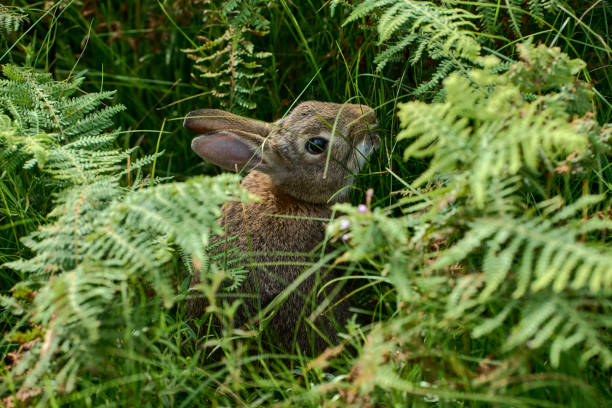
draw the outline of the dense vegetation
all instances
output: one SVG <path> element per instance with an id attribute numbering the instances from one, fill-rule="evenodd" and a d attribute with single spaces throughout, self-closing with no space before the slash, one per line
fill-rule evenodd
<path id="1" fill-rule="evenodd" d="M 314 407 L 459 406 L 561 406 L 596 407 L 612 405 L 612 238 L 612 174 L 610 144 L 612 133 L 612 4 L 608 1 L 517 0 L 437 1 L 380 0 L 303 2 L 250 0 L 218 1 L 8 1 L 0 7 L 0 324 L 0 406 L 310 406 Z M 329 222 L 329 258 L 351 283 L 352 319 L 341 334 L 342 343 L 315 357 L 268 352 L 257 332 L 216 327 L 215 321 L 231 321 L 234 308 L 224 307 L 219 284 L 228 277 L 238 286 L 245 272 L 238 266 L 223 271 L 208 254 L 209 238 L 220 231 L 216 221 L 224 200 L 252 200 L 238 187 L 240 178 L 202 162 L 190 151 L 190 134 L 181 127 L 185 113 L 198 108 L 218 107 L 268 121 L 283 116 L 296 101 L 312 99 L 366 104 L 376 109 L 383 145 L 356 179 L 349 203 L 336 205 L 337 217 Z M 200 323 L 207 329 L 198 337 L 184 315 L 185 298 L 193 271 L 201 271 L 211 307 Z M 314 258 L 306 273 L 332 265 Z"/>

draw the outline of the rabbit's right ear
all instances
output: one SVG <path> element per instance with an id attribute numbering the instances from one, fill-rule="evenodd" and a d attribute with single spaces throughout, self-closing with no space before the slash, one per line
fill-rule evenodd
<path id="1" fill-rule="evenodd" d="M 250 170 L 256 167 L 265 172 L 272 172 L 278 163 L 278 156 L 273 148 L 266 142 L 266 138 L 272 126 L 264 122 L 260 122 L 219 110 L 208 109 L 191 112 L 185 118 L 184 127 L 201 134 L 192 140 L 191 147 L 201 158 L 230 171 Z"/>

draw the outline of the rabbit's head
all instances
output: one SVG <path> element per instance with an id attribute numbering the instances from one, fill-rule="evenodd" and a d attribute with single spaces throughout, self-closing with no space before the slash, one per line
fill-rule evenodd
<path id="1" fill-rule="evenodd" d="M 330 103 L 311 101 L 300 104 L 283 118 L 271 124 L 250 119 L 219 110 L 206 109 L 190 112 L 183 123 L 186 128 L 199 134 L 192 142 L 192 149 L 202 158 L 231 171 L 250 170 L 254 169 L 267 174 L 283 192 L 303 201 L 320 204 L 340 201 L 346 197 L 354 175 L 362 169 L 369 155 L 380 145 L 375 114 L 371 108 L 363 105 Z"/>

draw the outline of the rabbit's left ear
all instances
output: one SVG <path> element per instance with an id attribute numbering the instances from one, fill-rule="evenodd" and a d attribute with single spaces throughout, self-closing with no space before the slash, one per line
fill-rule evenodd
<path id="1" fill-rule="evenodd" d="M 274 127 L 265 122 L 243 117 L 226 111 L 215 109 L 200 109 L 187 114 L 184 121 L 184 127 L 191 131 L 200 134 L 206 134 L 217 131 L 238 131 L 250 133 L 266 137 Z"/>
<path id="2" fill-rule="evenodd" d="M 216 110 L 198 110 L 188 114 L 183 125 L 188 129 L 201 134 L 192 140 L 191 147 L 200 157 L 227 170 L 234 171 L 257 169 L 267 173 L 272 173 L 278 168 L 281 161 L 275 149 L 266 138 L 272 126 L 264 122 L 260 122 L 238 116 L 227 112 Z"/>

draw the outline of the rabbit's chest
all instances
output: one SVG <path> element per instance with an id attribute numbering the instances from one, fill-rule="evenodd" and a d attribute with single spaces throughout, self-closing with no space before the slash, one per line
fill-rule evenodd
<path id="1" fill-rule="evenodd" d="M 309 252 L 314 248 L 324 239 L 326 224 L 324 220 L 330 218 L 331 210 L 325 205 L 313 204 L 298 200 L 279 190 L 267 175 L 253 170 L 243 180 L 242 187 L 259 197 L 258 201 L 245 204 L 233 202 L 226 203 L 224 207 L 224 215 L 221 221 L 225 228 L 227 236 L 237 236 L 237 244 L 245 250 L 262 253 L 267 252 L 284 252 L 288 253 Z"/>
<path id="2" fill-rule="evenodd" d="M 222 220 L 228 236 L 237 236 L 237 243 L 245 250 L 250 250 L 254 252 L 309 252 L 319 244 L 325 237 L 325 229 L 326 223 L 320 219 L 328 218 L 330 214 L 328 208 L 316 208 L 300 209 L 283 207 L 284 211 L 279 211 L 277 207 L 259 203 L 245 205 L 244 209 L 240 203 L 230 203 L 226 206 Z"/>
<path id="3" fill-rule="evenodd" d="M 316 254 L 314 250 L 325 238 L 325 222 L 314 218 L 322 218 L 328 216 L 323 209 L 315 214 L 299 215 L 294 212 L 288 213 L 270 212 L 272 208 L 264 202 L 247 204 L 244 209 L 240 203 L 228 203 L 225 208 L 224 221 L 227 236 L 237 236 L 234 241 L 241 250 L 245 267 L 251 271 L 247 284 L 240 290 L 257 292 L 262 304 L 267 304 L 306 269 L 308 265 L 317 262 Z M 297 290 L 307 294 L 313 287 L 315 276 L 313 275 L 301 283 Z"/>

